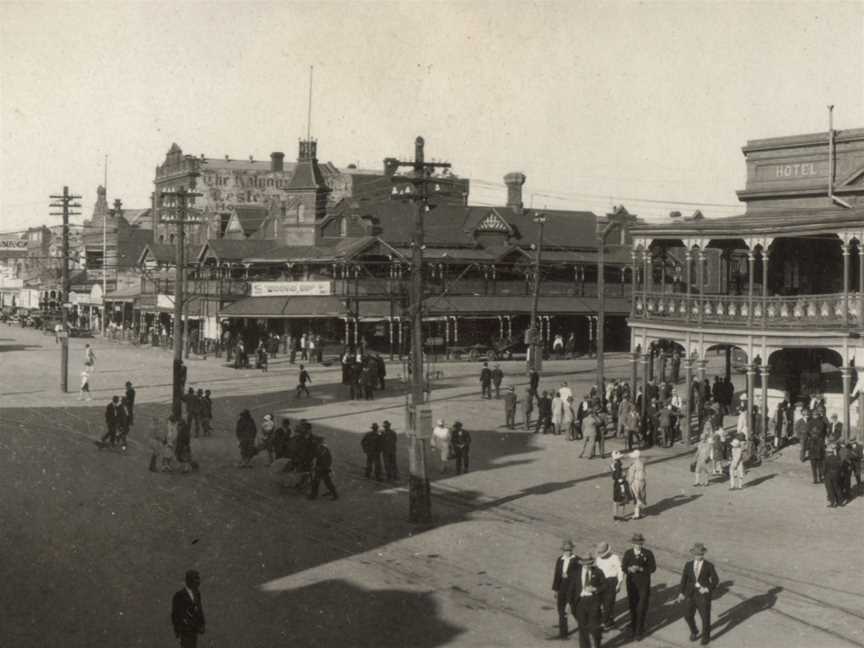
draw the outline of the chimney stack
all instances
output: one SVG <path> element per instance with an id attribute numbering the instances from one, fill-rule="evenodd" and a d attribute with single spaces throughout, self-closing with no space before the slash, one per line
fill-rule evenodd
<path id="1" fill-rule="evenodd" d="M 389 157 L 384 159 L 383 163 L 384 165 L 384 172 L 385 176 L 389 178 L 396 174 L 398 167 L 398 158 Z"/>
<path id="2" fill-rule="evenodd" d="M 526 180 L 526 176 L 520 172 L 511 172 L 504 176 L 504 181 L 507 186 L 508 193 L 507 202 L 507 206 L 521 212 L 523 207 L 522 192 L 522 187 Z"/>
<path id="3" fill-rule="evenodd" d="M 282 152 L 273 152 L 270 154 L 271 160 L 271 172 L 282 172 L 284 169 L 284 160 L 285 154 Z"/>

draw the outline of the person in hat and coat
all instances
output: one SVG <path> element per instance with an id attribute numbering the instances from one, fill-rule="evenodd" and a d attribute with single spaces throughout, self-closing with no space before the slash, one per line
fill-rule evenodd
<path id="1" fill-rule="evenodd" d="M 685 607 L 684 616 L 690 630 L 690 640 L 695 641 L 699 638 L 702 645 L 707 645 L 710 640 L 711 614 L 711 599 L 713 590 L 719 585 L 719 579 L 714 565 L 703 558 L 707 550 L 703 543 L 696 542 L 689 552 L 694 556 L 692 560 L 686 562 L 682 574 L 679 594 L 677 598 L 678 602 L 685 601 Z M 702 625 L 701 635 L 694 620 L 698 611 Z"/>
<path id="2" fill-rule="evenodd" d="M 610 467 L 612 473 L 613 485 L 613 521 L 624 521 L 626 518 L 626 508 L 632 498 L 622 463 L 622 452 L 615 450 L 612 454 L 612 463 Z"/>
<path id="3" fill-rule="evenodd" d="M 385 420 L 382 424 L 383 428 L 382 439 L 382 448 L 385 476 L 388 481 L 395 481 L 399 479 L 397 461 L 397 434 L 392 428 L 389 421 Z"/>
<path id="4" fill-rule="evenodd" d="M 641 533 L 635 533 L 631 539 L 633 546 L 625 552 L 622 561 L 622 568 L 625 574 L 627 585 L 628 603 L 630 614 L 629 627 L 636 639 L 640 640 L 644 635 L 651 585 L 651 576 L 656 570 L 656 562 L 653 553 L 644 547 L 645 539 Z"/>
<path id="5" fill-rule="evenodd" d="M 255 439 L 257 435 L 257 428 L 249 410 L 245 408 L 241 413 L 236 424 L 235 433 L 239 446 L 241 459 L 239 467 L 252 468 L 251 462 L 257 451 L 255 445 Z"/>
<path id="6" fill-rule="evenodd" d="M 469 471 L 469 464 L 471 440 L 470 434 L 463 427 L 461 421 L 455 421 L 452 427 L 451 440 L 451 445 L 455 454 L 457 475 Z"/>
<path id="7" fill-rule="evenodd" d="M 559 620 L 559 638 L 566 639 L 569 633 L 567 612 L 566 608 L 569 601 L 571 583 L 578 569 L 579 557 L 573 554 L 573 541 L 565 540 L 562 545 L 562 554 L 556 559 L 553 576 L 552 590 L 556 593 L 556 602 Z"/>
<path id="8" fill-rule="evenodd" d="M 517 397 L 515 393 L 515 388 L 510 385 L 505 393 L 504 399 L 505 419 L 505 425 L 512 430 L 515 426 L 517 403 Z"/>
<path id="9" fill-rule="evenodd" d="M 606 587 L 606 582 L 603 572 L 595 566 L 595 558 L 590 554 L 585 558 L 580 560 L 579 568 L 570 582 L 570 604 L 578 623 L 579 641 L 580 648 L 600 648 L 602 634 L 601 603 Z"/>
<path id="10" fill-rule="evenodd" d="M 736 438 L 731 441 L 732 452 L 731 455 L 731 460 L 729 468 L 730 484 L 729 488 L 730 490 L 743 488 L 744 471 L 743 450 L 740 440 Z"/>
<path id="11" fill-rule="evenodd" d="M 380 431 L 377 423 L 372 423 L 370 430 L 361 438 L 361 447 L 366 457 L 365 478 L 371 478 L 374 470 L 374 478 L 378 481 L 382 481 L 382 468 L 381 457 L 383 449 L 383 436 Z"/>
<path id="12" fill-rule="evenodd" d="M 613 552 L 609 544 L 601 541 L 596 548 L 596 566 L 604 573 L 605 587 L 601 600 L 601 608 L 603 627 L 608 630 L 614 627 L 614 611 L 616 595 L 625 579 L 620 557 Z"/>

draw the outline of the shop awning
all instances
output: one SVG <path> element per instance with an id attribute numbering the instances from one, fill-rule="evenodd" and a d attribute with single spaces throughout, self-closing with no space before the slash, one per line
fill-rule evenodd
<path id="1" fill-rule="evenodd" d="M 240 300 L 226 307 L 219 312 L 220 317 L 231 317 L 265 319 L 272 318 L 335 318 L 344 317 L 346 313 L 346 308 L 341 298 L 334 296 L 291 296 L 271 297 L 248 297 Z"/>
<path id="2" fill-rule="evenodd" d="M 532 297 L 526 296 L 451 296 L 430 298 L 426 300 L 426 312 L 431 315 L 438 314 L 463 315 L 509 315 L 530 314 L 532 306 Z M 542 296 L 538 299 L 538 312 L 542 314 L 581 315 L 595 314 L 600 306 L 597 297 Z M 625 297 L 614 297 L 608 296 L 605 305 L 607 314 L 621 315 L 630 313 L 630 299 Z"/>

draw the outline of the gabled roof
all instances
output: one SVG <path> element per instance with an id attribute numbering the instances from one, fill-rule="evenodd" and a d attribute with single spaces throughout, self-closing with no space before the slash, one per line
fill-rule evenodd
<path id="1" fill-rule="evenodd" d="M 672 222 L 651 224 L 639 223 L 631 229 L 634 236 L 643 236 L 657 238 L 678 238 L 684 236 L 708 236 L 739 239 L 757 235 L 783 235 L 794 236 L 804 234 L 823 234 L 835 233 L 838 228 L 861 228 L 864 224 L 864 208 L 845 209 L 831 206 L 819 209 L 791 208 L 787 210 L 781 209 L 754 209 L 743 215 L 719 218 L 706 218 L 681 222 L 680 218 Z"/>
<path id="2" fill-rule="evenodd" d="M 339 239 L 321 245 L 305 246 L 285 246 L 275 247 L 261 254 L 244 258 L 245 262 L 254 263 L 279 262 L 290 261 L 294 262 L 313 261 L 343 261 L 354 257 L 367 250 L 374 245 L 379 245 L 390 254 L 402 256 L 400 252 L 378 237 L 372 236 Z"/>
<path id="3" fill-rule="evenodd" d="M 233 205 L 231 209 L 232 214 L 226 229 L 226 233 L 240 229 L 245 237 L 249 237 L 260 229 L 261 225 L 266 221 L 269 215 L 269 209 L 261 204 L 249 205 Z"/>
<path id="4" fill-rule="evenodd" d="M 279 241 L 271 240 L 247 240 L 215 239 L 207 241 L 197 254 L 197 259 L 199 263 L 208 258 L 213 258 L 220 262 L 240 262 L 249 257 L 259 256 L 269 250 L 279 246 Z"/>
<path id="5" fill-rule="evenodd" d="M 145 245 L 138 256 L 137 266 L 143 265 L 150 260 L 158 265 L 173 265 L 176 260 L 176 252 L 177 246 L 173 244 L 155 243 L 150 242 Z M 190 261 L 196 258 L 198 249 L 188 244 L 185 249 L 185 258 Z"/>

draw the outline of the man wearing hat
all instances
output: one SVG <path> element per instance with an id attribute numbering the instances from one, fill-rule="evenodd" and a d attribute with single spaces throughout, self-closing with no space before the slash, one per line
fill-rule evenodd
<path id="1" fill-rule="evenodd" d="M 371 478 L 374 470 L 374 478 L 378 481 L 382 481 L 382 474 L 381 456 L 383 448 L 383 437 L 379 430 L 378 423 L 372 423 L 370 430 L 361 438 L 361 447 L 366 457 L 365 478 Z"/>
<path id="2" fill-rule="evenodd" d="M 463 472 L 468 473 L 469 467 L 471 438 L 468 431 L 464 429 L 461 421 L 455 421 L 452 427 L 451 438 L 451 445 L 454 451 L 456 462 L 457 475 Z"/>
<path id="3" fill-rule="evenodd" d="M 637 640 L 641 640 L 644 634 L 651 584 L 651 576 L 656 570 L 656 563 L 653 553 L 644 547 L 645 540 L 641 533 L 635 533 L 631 539 L 633 546 L 624 553 L 622 564 L 622 568 L 626 576 L 628 600 L 630 615 L 630 629 Z"/>
<path id="4" fill-rule="evenodd" d="M 832 444 L 827 445 L 827 452 L 824 461 L 824 483 L 828 502 L 827 507 L 834 507 L 841 506 L 843 501 L 842 486 L 842 476 L 843 464 L 838 454 L 836 445 Z"/>
<path id="5" fill-rule="evenodd" d="M 600 648 L 602 635 L 601 616 L 601 602 L 606 588 L 606 584 L 603 572 L 595 566 L 595 559 L 590 553 L 587 557 L 580 560 L 580 566 L 570 584 L 570 597 L 571 607 L 578 622 L 579 642 L 580 648 Z"/>
<path id="6" fill-rule="evenodd" d="M 693 560 L 687 561 L 683 570 L 680 587 L 681 591 L 677 598 L 678 602 L 685 601 L 685 607 L 684 616 L 690 630 L 690 641 L 700 640 L 701 645 L 707 645 L 710 640 L 711 614 L 711 599 L 712 593 L 719 583 L 718 575 L 712 563 L 703 559 L 707 550 L 703 543 L 696 542 L 689 552 L 693 555 Z M 695 623 L 695 615 L 698 610 L 702 625 L 701 636 Z"/>
<path id="7" fill-rule="evenodd" d="M 509 386 L 504 397 L 505 419 L 505 424 L 508 428 L 513 429 L 515 425 L 517 402 L 517 398 L 515 393 L 515 389 L 513 386 Z"/>
<path id="8" fill-rule="evenodd" d="M 616 595 L 619 590 L 624 579 L 624 573 L 622 569 L 620 557 L 613 552 L 609 544 L 601 541 L 596 548 L 596 567 L 604 573 L 605 587 L 601 600 L 603 627 L 608 630 L 614 627 L 614 611 Z"/>
<path id="9" fill-rule="evenodd" d="M 556 594 L 556 601 L 559 619 L 559 638 L 566 639 L 568 635 L 568 621 L 566 607 L 569 600 L 571 583 L 577 572 L 579 557 L 573 554 L 573 542 L 567 539 L 562 545 L 562 555 L 557 558 L 554 569 L 552 589 Z"/>
<path id="10" fill-rule="evenodd" d="M 392 429 L 390 421 L 386 420 L 382 422 L 383 432 L 381 440 L 385 474 L 388 481 L 394 481 L 398 480 L 397 452 L 397 433 Z"/>

